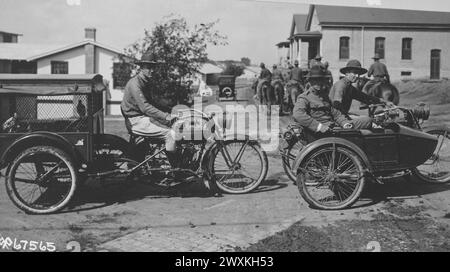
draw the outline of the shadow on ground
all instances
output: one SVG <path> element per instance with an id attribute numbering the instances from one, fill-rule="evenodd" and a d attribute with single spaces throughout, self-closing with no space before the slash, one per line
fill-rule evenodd
<path id="1" fill-rule="evenodd" d="M 116 204 L 138 201 L 144 199 L 173 198 L 198 198 L 221 197 L 215 195 L 209 190 L 205 186 L 202 181 L 198 180 L 190 183 L 181 184 L 171 187 L 164 187 L 156 185 L 152 183 L 119 181 L 108 183 L 95 180 L 88 182 L 82 187 L 78 191 L 75 198 L 71 203 L 68 209 L 62 213 L 84 211 L 97 209 Z M 262 182 L 258 188 L 253 193 L 258 193 L 271 191 L 280 189 L 289 186 L 285 183 L 281 182 L 278 178 L 271 177 Z"/>

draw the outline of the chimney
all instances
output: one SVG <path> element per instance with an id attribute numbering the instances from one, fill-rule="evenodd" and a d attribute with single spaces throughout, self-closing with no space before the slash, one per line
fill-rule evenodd
<path id="1" fill-rule="evenodd" d="M 89 43 L 85 44 L 84 48 L 85 52 L 85 73 L 89 74 L 93 74 L 97 72 L 96 65 L 96 59 L 95 55 L 96 55 L 95 45 L 91 42 L 95 42 L 96 38 L 96 29 L 94 28 L 85 28 L 85 39 L 89 41 L 91 41 Z"/>
<path id="2" fill-rule="evenodd" d="M 85 39 L 90 40 L 96 41 L 96 28 L 85 28 Z"/>

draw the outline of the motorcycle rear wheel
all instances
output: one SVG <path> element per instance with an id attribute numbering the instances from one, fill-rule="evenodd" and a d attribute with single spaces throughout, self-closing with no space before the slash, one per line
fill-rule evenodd
<path id="1" fill-rule="evenodd" d="M 438 145 L 436 149 L 431 157 L 423 164 L 411 170 L 414 177 L 418 180 L 425 183 L 434 184 L 442 184 L 450 182 L 450 129 L 434 129 L 434 130 L 425 131 L 430 134 L 435 135 L 439 138 Z"/>

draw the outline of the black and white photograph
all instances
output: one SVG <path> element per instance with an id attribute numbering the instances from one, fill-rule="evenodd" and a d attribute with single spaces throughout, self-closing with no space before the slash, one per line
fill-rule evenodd
<path id="1" fill-rule="evenodd" d="M 291 254 L 288 261 L 294 261 L 299 252 L 450 252 L 450 2 L 445 0 L 338 0 L 0 0 L 0 252 L 151 252 L 164 255 L 149 255 L 170 271 L 276 271 L 291 271 L 280 268 L 283 254 Z"/>

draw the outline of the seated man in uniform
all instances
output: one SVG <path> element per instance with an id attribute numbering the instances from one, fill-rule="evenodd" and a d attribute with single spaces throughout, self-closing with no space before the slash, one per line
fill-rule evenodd
<path id="1" fill-rule="evenodd" d="M 346 129 L 366 129 L 372 126 L 371 121 L 367 122 L 362 122 L 358 120 L 351 120 L 348 118 L 338 110 L 332 107 L 327 91 L 327 83 L 328 79 L 323 69 L 319 66 L 313 66 L 309 72 L 308 77 L 311 87 L 305 92 L 299 96 L 295 105 L 293 112 L 293 116 L 295 123 L 316 133 L 320 132 L 323 133 L 327 132 L 332 124 L 340 126 Z"/>
<path id="2" fill-rule="evenodd" d="M 128 81 L 124 90 L 123 100 L 121 104 L 121 109 L 124 116 L 129 122 L 131 126 L 131 132 L 140 135 L 150 137 L 165 139 L 166 153 L 169 161 L 173 167 L 176 167 L 177 157 L 176 152 L 175 133 L 170 127 L 176 116 L 160 110 L 155 106 L 155 101 L 150 101 L 149 88 L 148 84 L 150 80 L 152 68 L 162 63 L 157 61 L 148 52 L 143 55 L 142 60 L 137 63 L 140 67 L 139 73 Z"/>
<path id="3" fill-rule="evenodd" d="M 340 70 L 341 73 L 345 75 L 342 79 L 336 82 L 330 90 L 329 97 L 332 102 L 333 107 L 339 110 L 344 115 L 348 116 L 351 106 L 353 99 L 357 100 L 365 104 L 386 104 L 391 105 L 392 103 L 376 97 L 368 95 L 356 89 L 352 84 L 358 81 L 359 76 L 364 74 L 368 71 L 361 67 L 361 63 L 357 60 L 350 60 L 345 67 Z M 369 122 L 370 117 L 360 117 L 355 119 L 367 120 L 365 122 Z"/>

